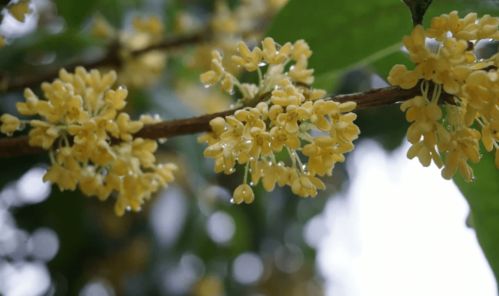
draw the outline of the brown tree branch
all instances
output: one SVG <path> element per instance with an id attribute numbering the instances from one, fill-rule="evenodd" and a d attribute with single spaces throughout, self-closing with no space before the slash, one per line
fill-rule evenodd
<path id="1" fill-rule="evenodd" d="M 210 131 L 209 121 L 216 117 L 224 117 L 232 114 L 238 109 L 233 109 L 211 114 L 204 115 L 190 118 L 169 120 L 145 126 L 134 136 L 151 139 L 170 138 L 172 137 Z M 406 90 L 395 87 L 389 87 L 371 90 L 364 92 L 338 95 L 330 97 L 329 99 L 339 102 L 353 101 L 357 103 L 357 110 L 380 106 L 387 105 L 406 100 L 417 95 L 420 91 L 418 86 L 412 89 Z M 44 152 L 41 148 L 29 146 L 27 136 L 20 136 L 22 137 L 0 139 L 0 158 L 14 157 L 24 155 L 30 155 Z"/>
<path id="2" fill-rule="evenodd" d="M 188 35 L 182 36 L 174 36 L 167 38 L 163 41 L 138 50 L 131 51 L 131 56 L 138 56 L 154 50 L 169 50 L 181 47 L 200 43 L 208 39 L 209 34 L 206 32 L 199 32 Z M 34 87 L 39 85 L 45 81 L 51 81 L 58 77 L 60 67 L 49 69 L 46 73 L 28 76 L 12 77 L 2 77 L 0 74 L 0 81 L 5 80 L 8 87 L 0 89 L 0 92 L 18 91 L 23 90 L 28 87 Z M 78 61 L 61 67 L 71 72 L 78 66 L 82 66 L 87 69 L 99 68 L 100 67 L 120 67 L 122 63 L 120 56 L 120 45 L 117 41 L 110 44 L 105 55 L 98 59 L 90 62 Z"/>

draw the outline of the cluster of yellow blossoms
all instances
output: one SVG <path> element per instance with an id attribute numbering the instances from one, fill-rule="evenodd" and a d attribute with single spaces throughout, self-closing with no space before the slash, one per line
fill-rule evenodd
<path id="1" fill-rule="evenodd" d="M 325 98 L 325 91 L 311 88 L 314 79 L 312 70 L 307 68 L 308 60 L 312 53 L 307 44 L 302 40 L 280 46 L 270 38 L 265 38 L 261 47 L 256 47 L 251 50 L 242 42 L 238 44 L 238 52 L 230 57 L 233 63 L 249 72 L 257 72 L 258 84 L 242 83 L 222 65 L 222 55 L 215 50 L 212 55 L 211 70 L 200 75 L 202 83 L 208 86 L 220 83 L 222 89 L 228 93 L 239 92 L 241 104 L 256 106 L 239 109 L 234 114 L 224 118 L 218 117 L 209 122 L 213 132 L 202 135 L 199 140 L 209 144 L 204 153 L 205 157 L 215 158 L 215 173 L 234 174 L 236 164 L 245 166 L 243 184 L 235 189 L 232 202 L 237 203 L 252 203 L 254 195 L 251 187 L 261 181 L 264 189 L 268 191 L 273 190 L 276 184 L 280 186 L 290 186 L 293 193 L 303 197 L 316 196 L 318 189 L 324 189 L 325 185 L 318 177 L 332 174 L 335 164 L 345 160 L 344 154 L 352 150 L 354 146 L 352 142 L 358 137 L 359 129 L 353 122 L 356 118 L 355 114 L 350 112 L 357 106 L 354 102 L 339 103 Z"/>
<path id="2" fill-rule="evenodd" d="M 433 18 L 430 29 L 425 30 L 420 24 L 414 28 L 410 36 L 406 36 L 403 41 L 412 61 L 416 64 L 415 69 L 409 71 L 404 65 L 395 65 L 390 72 L 388 79 L 390 83 L 405 89 L 413 88 L 419 84 L 421 94 L 403 103 L 401 109 L 406 112 L 406 118 L 411 124 L 407 133 L 408 139 L 412 145 L 408 152 L 408 158 L 417 157 L 424 166 L 428 166 L 433 161 L 439 168 L 443 166 L 442 177 L 450 179 L 458 170 L 467 182 L 473 180 L 473 172 L 468 162 L 477 163 L 480 159 L 479 145 L 481 141 L 487 151 L 495 151 L 495 164 L 499 169 L 499 78 L 497 70 L 499 63 L 499 53 L 487 59 L 478 59 L 475 52 L 475 46 L 480 42 L 499 39 L 499 18 L 486 15 L 478 19 L 476 13 L 470 13 L 461 19 L 456 11 Z M 429 38 L 433 39 L 436 44 L 428 44 Z"/>
<path id="3" fill-rule="evenodd" d="M 16 2 L 12 2 L 6 7 L 6 11 L 19 22 L 24 22 L 26 18 L 26 17 L 30 12 L 30 5 L 31 1 L 29 0 L 20 0 Z M 4 47 L 6 42 L 4 36 L 0 35 L 0 48 Z"/>
<path id="4" fill-rule="evenodd" d="M 146 18 L 137 17 L 133 19 L 131 30 L 118 33 L 104 18 L 97 16 L 94 21 L 91 32 L 95 36 L 99 38 L 117 41 L 119 45 L 121 63 L 118 75 L 118 79 L 119 83 L 136 88 L 151 86 L 158 80 L 166 66 L 167 60 L 167 55 L 164 49 L 151 50 L 135 56 L 132 52 L 152 46 L 162 41 L 165 35 L 165 30 L 162 22 L 159 18 L 154 16 Z"/>
<path id="5" fill-rule="evenodd" d="M 202 24 L 197 16 L 192 16 L 187 13 L 180 13 L 177 19 L 177 30 L 181 33 L 202 31 L 207 27 L 209 28 L 210 40 L 196 48 L 193 56 L 189 59 L 189 64 L 199 69 L 206 70 L 210 65 L 210 56 L 213 49 L 219 49 L 225 53 L 226 57 L 223 61 L 224 66 L 233 73 L 237 73 L 238 69 L 230 59 L 231 55 L 236 53 L 236 46 L 238 42 L 243 41 L 250 44 L 256 44 L 262 37 L 262 33 L 274 15 L 286 4 L 288 0 L 240 0 L 237 6 L 231 8 L 227 0 L 217 0 L 214 4 L 214 12 L 208 24 Z"/>
<path id="6" fill-rule="evenodd" d="M 173 172 L 176 168 L 173 164 L 156 164 L 154 153 L 158 147 L 156 141 L 132 136 L 146 124 L 154 122 L 152 117 L 144 116 L 138 121 L 131 120 L 128 114 L 120 111 L 126 106 L 127 90 L 123 88 L 111 89 L 117 78 L 114 70 L 103 75 L 97 70 L 87 71 L 79 66 L 74 74 L 61 70 L 59 76 L 53 83 L 42 83 L 42 89 L 46 99 L 40 99 L 28 88 L 25 92 L 25 102 L 17 103 L 17 109 L 20 114 L 27 116 L 36 116 L 40 118 L 27 121 L 22 121 L 11 115 L 5 114 L 0 117 L 2 132 L 10 135 L 27 123 L 32 127 L 29 133 L 29 144 L 49 150 L 52 165 L 44 176 L 44 180 L 56 183 L 61 190 L 74 190 L 78 187 L 84 194 L 106 200 L 111 194 L 116 193 L 115 213 L 122 216 L 126 210 L 139 211 L 143 203 L 154 192 L 165 186 L 174 179 Z"/>

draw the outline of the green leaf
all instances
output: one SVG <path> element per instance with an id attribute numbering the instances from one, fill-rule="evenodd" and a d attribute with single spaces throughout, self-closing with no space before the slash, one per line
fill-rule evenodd
<path id="1" fill-rule="evenodd" d="M 357 2 L 310 0 L 306 4 L 301 1 L 291 0 L 274 21 L 268 34 L 280 43 L 304 39 L 308 42 L 314 52 L 310 60 L 310 67 L 314 69 L 317 76 L 326 73 L 330 76 L 334 76 L 334 71 L 342 71 L 370 56 L 392 47 L 400 41 L 402 36 L 411 29 L 410 12 L 399 2 L 391 0 L 377 0 Z"/>
<path id="2" fill-rule="evenodd" d="M 346 70 L 372 65 L 385 78 L 391 66 L 397 63 L 407 63 L 407 57 L 401 54 L 398 46 L 401 42 L 403 36 L 409 34 L 412 28 L 412 17 L 408 9 L 401 2 L 392 0 L 348 1 L 332 0 L 328 1 L 318 0 L 310 0 L 306 2 L 295 0 L 291 0 L 274 20 L 268 34 L 281 44 L 301 39 L 305 39 L 311 47 L 314 53 L 310 60 L 310 68 L 315 69 L 315 74 L 321 85 L 333 85 L 334 79 L 339 78 L 341 73 Z M 425 24 L 429 24 L 432 17 L 458 9 L 462 15 L 471 11 L 493 14 L 499 12 L 499 4 L 493 4 L 489 1 L 465 0 L 458 1 L 444 0 L 434 0 L 426 14 Z M 330 83 L 324 83 L 329 77 Z"/>
<path id="3" fill-rule="evenodd" d="M 472 166 L 475 176 L 475 180 L 470 183 L 465 182 L 462 177 L 458 176 L 454 177 L 455 182 L 465 197 L 469 204 L 471 209 L 471 223 L 476 232 L 478 240 L 486 256 L 498 282 L 499 282 L 499 170 L 495 167 L 494 160 L 494 155 L 491 153 L 485 153 L 479 163 Z"/>

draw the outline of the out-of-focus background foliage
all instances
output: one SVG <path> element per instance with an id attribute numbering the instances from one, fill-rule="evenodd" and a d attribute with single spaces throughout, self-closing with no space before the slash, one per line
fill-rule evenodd
<path id="1" fill-rule="evenodd" d="M 335 168 L 334 177 L 326 179 L 327 190 L 314 199 L 301 199 L 293 196 L 289 190 L 280 188 L 271 193 L 257 189 L 255 203 L 237 207 L 229 203 L 231 193 L 242 176 L 216 176 L 212 171 L 212 163 L 202 157 L 202 148 L 194 135 L 174 138 L 162 145 L 157 158 L 176 162 L 180 168 L 176 183 L 153 198 L 139 214 L 129 213 L 120 219 L 114 215 L 111 203 L 83 196 L 77 192 L 61 192 L 40 181 L 48 160 L 44 155 L 0 160 L 0 293 L 14 295 L 324 295 L 324 281 L 316 265 L 316 249 L 323 229 L 317 219 L 328 201 L 347 189 L 351 180 L 345 166 Z M 205 69 L 211 48 L 226 48 L 241 38 L 253 44 L 267 34 L 282 43 L 306 38 L 314 52 L 310 67 L 315 69 L 317 85 L 333 93 L 348 93 L 386 86 L 384 78 L 394 63 L 409 63 L 400 44 L 402 36 L 409 33 L 412 25 L 410 11 L 398 0 L 340 1 L 258 0 L 253 1 L 171 0 L 89 0 L 85 1 L 49 0 L 32 0 L 30 15 L 24 23 L 18 22 L 4 12 L 0 32 L 10 43 L 0 51 L 0 113 L 15 113 L 15 102 L 22 99 L 22 91 L 4 91 L 10 79 L 43 74 L 66 65 L 91 63 L 105 55 L 112 43 L 91 34 L 96 19 L 106 19 L 117 31 L 130 32 L 133 17 L 157 16 L 164 23 L 166 38 L 208 29 L 216 16 L 230 28 L 231 21 L 250 30 L 242 34 L 220 30 L 210 40 L 201 44 L 189 45 L 167 52 L 167 64 L 149 84 L 130 88 L 128 111 L 136 116 L 145 113 L 157 113 L 165 119 L 179 118 L 228 109 L 232 101 L 217 91 L 203 88 L 196 77 Z M 471 185 L 456 180 L 472 207 L 471 220 L 479 233 L 481 242 L 494 270 L 498 271 L 499 203 L 498 173 L 493 167 L 492 160 L 486 158 L 476 169 L 477 181 Z M 374 139 L 390 152 L 402 144 L 407 124 L 397 105 L 358 112 L 363 139 Z M 434 0 L 425 19 L 452 10 L 497 14 L 499 7 L 496 1 L 458 1 Z M 491 44 L 493 53 L 498 44 Z"/>

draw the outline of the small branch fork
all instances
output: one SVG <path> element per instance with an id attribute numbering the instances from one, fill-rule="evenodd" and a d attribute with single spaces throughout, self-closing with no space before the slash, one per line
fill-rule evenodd
<path id="1" fill-rule="evenodd" d="M 219 117 L 224 117 L 232 114 L 239 109 L 233 109 L 224 111 L 190 118 L 170 120 L 144 126 L 135 136 L 150 139 L 170 138 L 178 136 L 193 134 L 201 132 L 206 132 L 210 130 L 209 122 L 214 118 Z M 417 95 L 420 91 L 418 85 L 414 88 L 407 90 L 396 87 L 390 87 L 375 89 L 363 92 L 348 94 L 344 94 L 333 96 L 327 99 L 339 102 L 353 101 L 357 103 L 357 110 L 362 109 L 393 104 L 397 102 L 404 101 Z M 33 147 L 29 145 L 27 136 L 20 136 L 20 137 L 0 139 L 0 158 L 5 158 L 26 155 L 30 155 L 47 152 L 39 147 Z"/>

